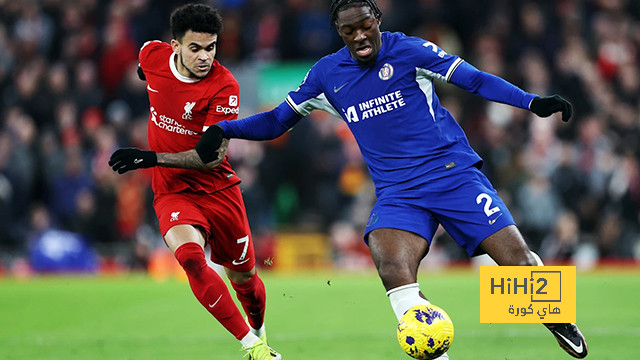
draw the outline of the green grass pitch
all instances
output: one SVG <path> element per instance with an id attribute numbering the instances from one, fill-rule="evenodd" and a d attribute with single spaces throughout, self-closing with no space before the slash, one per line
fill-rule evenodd
<path id="1" fill-rule="evenodd" d="M 155 282 L 144 275 L 117 277 L 44 277 L 27 280 L 0 279 L 0 359 L 58 360 L 81 359 L 181 359 L 244 359 L 239 344 L 197 303 L 186 283 L 177 281 Z M 288 359 L 320 360 L 409 359 L 401 350 L 395 339 L 395 319 L 380 281 L 374 273 L 358 274 L 342 274 L 334 272 L 287 275 L 262 272 L 268 293 L 267 326 L 270 344 Z M 431 301 L 447 310 L 455 325 L 455 337 L 449 353 L 452 360 L 515 359 L 571 359 L 557 345 L 555 339 L 541 324 L 479 324 L 479 276 L 477 272 L 459 270 L 420 274 L 421 288 Z M 599 360 L 640 359 L 640 314 L 638 310 L 640 282 L 640 271 L 601 270 L 596 272 L 578 274 L 577 295 L 578 324 L 587 338 L 590 350 L 588 359 Z"/>

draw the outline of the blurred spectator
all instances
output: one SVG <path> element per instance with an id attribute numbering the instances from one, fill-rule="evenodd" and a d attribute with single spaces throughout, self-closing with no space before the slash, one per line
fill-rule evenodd
<path id="1" fill-rule="evenodd" d="M 35 143 L 37 134 L 34 122 L 32 118 L 25 114 L 18 108 L 12 108 L 7 111 L 6 124 L 9 131 L 11 147 L 11 155 L 8 162 L 6 174 L 13 185 L 13 197 L 12 208 L 14 215 L 19 219 L 27 216 L 31 200 L 34 196 L 34 187 L 36 180 L 36 174 L 37 168 Z"/>
<path id="2" fill-rule="evenodd" d="M 532 174 L 528 181 L 520 189 L 516 195 L 517 199 L 517 203 L 523 212 L 519 220 L 519 226 L 532 251 L 538 251 L 543 238 L 553 227 L 561 209 L 561 204 L 550 185 L 548 178 L 541 174 Z"/>
<path id="3" fill-rule="evenodd" d="M 101 83 L 108 97 L 110 98 L 115 95 L 116 90 L 122 81 L 130 64 L 137 61 L 137 50 L 140 48 L 131 37 L 128 19 L 128 12 L 127 3 L 123 1 L 115 1 L 111 3 L 109 16 L 104 30 L 104 47 L 101 54 L 100 61 L 100 65 Z"/>
<path id="4" fill-rule="evenodd" d="M 450 85 L 437 84 L 442 102 L 463 125 L 473 146 L 485 160 L 484 170 L 508 203 L 532 248 L 539 248 L 544 258 L 578 258 L 584 249 L 595 249 L 603 257 L 637 257 L 640 240 L 640 142 L 640 1 L 573 0 L 552 2 L 512 1 L 377 0 L 383 14 L 382 29 L 423 37 L 493 74 L 509 78 L 529 92 L 562 94 L 574 104 L 574 118 L 566 125 L 554 119 L 540 119 L 522 111 L 471 96 Z M 146 173 L 116 178 L 105 163 L 114 149 L 123 146 L 147 147 L 146 132 L 149 107 L 145 83 L 137 77 L 137 51 L 146 40 L 170 40 L 161 20 L 184 1 L 98 0 L 43 1 L 29 0 L 20 2 L 0 1 L 0 192 L 0 248 L 26 252 L 27 236 L 42 212 L 48 214 L 59 230 L 78 232 L 102 250 L 119 245 L 131 252 L 128 263 L 135 267 L 144 267 L 154 241 L 148 239 L 159 235 L 144 229 L 155 228 Z M 357 242 L 374 199 L 371 183 L 355 143 L 342 121 L 315 112 L 278 140 L 262 143 L 231 141 L 229 158 L 238 170 L 257 249 L 268 243 L 274 232 L 284 228 L 323 231 L 331 236 L 337 261 L 359 257 Z M 342 43 L 329 22 L 327 2 L 319 0 L 227 0 L 213 2 L 222 9 L 225 31 L 216 56 L 240 80 L 242 113 L 258 112 L 255 90 L 263 63 L 282 61 L 313 61 L 338 49 Z M 444 240 L 442 248 L 453 260 L 462 256 Z"/>
<path id="5" fill-rule="evenodd" d="M 566 260 L 571 259 L 575 253 L 580 242 L 580 232 L 576 214 L 572 212 L 564 212 L 557 217 L 553 228 L 553 232 L 548 235 L 543 239 L 539 252 L 540 257 L 544 259 L 551 259 Z"/>
<path id="6" fill-rule="evenodd" d="M 16 48 L 19 57 L 28 59 L 37 54 L 44 55 L 48 54 L 51 45 L 54 27 L 52 19 L 46 14 L 42 12 L 38 1 L 34 0 L 25 0 L 21 2 L 21 11 L 18 18 L 13 25 L 13 32 L 15 40 L 20 46 Z"/>
<path id="7" fill-rule="evenodd" d="M 94 188 L 94 181 L 87 170 L 87 166 L 81 150 L 78 146 L 67 146 L 64 151 L 65 157 L 64 171 L 53 179 L 49 193 L 50 196 L 49 203 L 52 215 L 61 226 L 66 229 L 71 228 L 73 222 L 78 215 L 78 197 L 86 191 L 92 192 Z"/>
<path id="8" fill-rule="evenodd" d="M 103 90 L 98 85 L 98 79 L 96 65 L 94 62 L 87 60 L 83 60 L 78 62 L 75 68 L 75 83 L 73 97 L 77 105 L 77 109 L 79 113 L 82 113 L 89 108 L 103 106 Z M 109 86 L 103 87 L 109 91 L 116 91 Z M 109 76 L 121 77 L 123 75 L 109 74 Z M 116 83 L 120 84 L 120 79 L 118 79 Z M 128 60 L 127 64 L 131 63 L 132 60 Z M 117 66 L 118 64 L 113 64 Z"/>

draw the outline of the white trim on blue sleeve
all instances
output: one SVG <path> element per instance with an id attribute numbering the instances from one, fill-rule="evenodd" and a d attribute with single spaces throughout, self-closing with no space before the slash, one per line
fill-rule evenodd
<path id="1" fill-rule="evenodd" d="M 445 81 L 448 82 L 450 82 L 451 77 L 457 68 L 464 60 L 460 58 L 458 58 L 450 67 L 447 72 L 445 77 Z"/>
<path id="2" fill-rule="evenodd" d="M 296 104 L 289 95 L 286 100 L 289 105 L 293 108 L 293 110 L 302 116 L 307 116 L 311 111 L 316 110 L 323 110 L 339 118 L 343 118 L 340 114 L 328 101 L 324 93 L 320 93 L 317 97 L 308 99 L 300 104 Z"/>

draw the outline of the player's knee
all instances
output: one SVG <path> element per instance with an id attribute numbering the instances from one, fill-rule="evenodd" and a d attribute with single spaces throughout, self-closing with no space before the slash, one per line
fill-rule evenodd
<path id="1" fill-rule="evenodd" d="M 175 257 L 188 275 L 197 278 L 199 278 L 202 273 L 208 266 L 205 258 L 203 249 L 198 244 L 192 243 L 188 243 L 179 247 L 175 252 Z"/>
<path id="2" fill-rule="evenodd" d="M 387 288 L 397 286 L 397 284 L 403 284 L 412 283 L 416 281 L 415 276 L 406 264 L 402 264 L 391 262 L 381 262 L 377 267 L 378 272 L 379 276 Z"/>
<path id="3" fill-rule="evenodd" d="M 250 271 L 244 272 L 232 271 L 227 269 L 226 271 L 227 275 L 228 278 L 233 282 L 237 284 L 243 284 L 249 281 L 255 274 L 255 268 Z"/>
<path id="4" fill-rule="evenodd" d="M 206 266 L 206 261 L 201 261 L 200 259 L 192 258 L 188 258 L 180 262 L 181 265 L 187 274 L 197 277 L 200 275 L 207 265 Z"/>

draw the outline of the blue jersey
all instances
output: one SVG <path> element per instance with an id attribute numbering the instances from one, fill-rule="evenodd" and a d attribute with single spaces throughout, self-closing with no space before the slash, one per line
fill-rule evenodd
<path id="1" fill-rule="evenodd" d="M 369 67 L 363 67 L 354 60 L 346 47 L 335 53 L 325 57 L 314 65 L 298 90 L 289 93 L 287 101 L 300 115 L 306 115 L 314 109 L 322 109 L 344 119 L 354 136 L 366 161 L 378 195 L 385 192 L 414 187 L 481 162 L 481 159 L 471 147 L 462 129 L 448 111 L 442 107 L 434 88 L 433 79 L 449 82 L 453 73 L 463 60 L 457 56 L 449 55 L 431 42 L 399 33 L 383 32 L 382 37 L 382 46 L 375 63 Z"/>
<path id="2" fill-rule="evenodd" d="M 318 61 L 310 70 L 298 89 L 289 93 L 286 102 L 298 115 L 279 106 L 272 115 L 278 121 L 265 121 L 255 115 L 246 119 L 220 123 L 227 136 L 253 139 L 262 139 L 281 134 L 313 110 L 321 109 L 345 120 L 356 139 L 376 187 L 377 197 L 399 190 L 409 189 L 464 170 L 482 161 L 471 147 L 462 129 L 448 111 L 442 107 L 434 89 L 433 79 L 452 83 L 466 90 L 492 100 L 526 108 L 535 95 L 526 93 L 502 79 L 477 70 L 457 56 L 450 55 L 431 42 L 399 33 L 382 32 L 382 45 L 374 65 L 364 67 L 352 58 L 347 47 Z"/>

